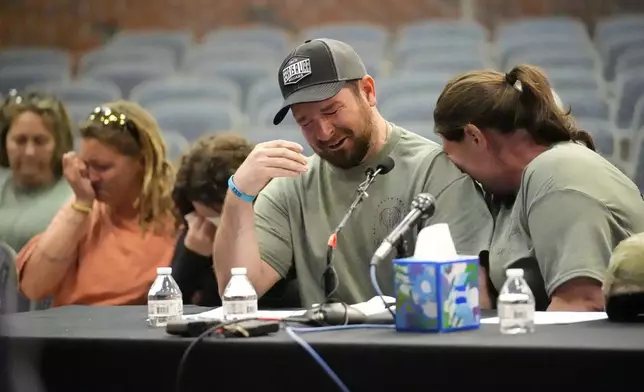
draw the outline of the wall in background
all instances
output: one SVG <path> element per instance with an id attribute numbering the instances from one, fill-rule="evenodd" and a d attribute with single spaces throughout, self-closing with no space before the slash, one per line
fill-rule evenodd
<path id="1" fill-rule="evenodd" d="M 598 17 L 619 13 L 644 12 L 644 1 L 639 0 L 417 0 L 0 0 L 0 40 L 2 46 L 25 45 L 48 45 L 64 47 L 74 51 L 83 51 L 98 45 L 119 29 L 144 29 L 148 28 L 187 29 L 194 31 L 198 36 L 217 27 L 227 26 L 250 25 L 260 23 L 279 25 L 293 30 L 312 25 L 330 22 L 361 21 L 376 23 L 392 27 L 400 23 L 429 18 L 457 18 L 464 14 L 471 15 L 488 26 L 507 20 L 529 16 L 569 15 L 583 18 L 591 26 Z"/>

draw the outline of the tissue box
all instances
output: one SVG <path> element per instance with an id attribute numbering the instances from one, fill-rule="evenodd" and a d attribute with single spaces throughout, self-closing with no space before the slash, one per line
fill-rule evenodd
<path id="1" fill-rule="evenodd" d="M 450 261 L 427 261 L 416 258 L 393 259 L 395 294 L 396 292 L 396 330 L 401 331 L 430 332 L 446 332 L 478 328 L 480 324 L 480 313 L 478 279 L 479 261 L 478 256 L 458 256 L 456 260 Z"/>

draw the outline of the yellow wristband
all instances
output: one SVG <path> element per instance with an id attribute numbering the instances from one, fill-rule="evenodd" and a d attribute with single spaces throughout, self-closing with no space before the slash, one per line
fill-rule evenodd
<path id="1" fill-rule="evenodd" d="M 73 202 L 71 205 L 72 209 L 73 209 L 80 212 L 86 213 L 90 213 L 92 210 L 92 206 L 85 205 L 77 202 Z"/>

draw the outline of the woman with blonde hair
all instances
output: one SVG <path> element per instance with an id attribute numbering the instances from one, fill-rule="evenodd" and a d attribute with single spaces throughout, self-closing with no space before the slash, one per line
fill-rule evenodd
<path id="1" fill-rule="evenodd" d="M 60 210 L 45 232 L 31 240 L 17 256 L 17 265 L 21 290 L 28 298 L 37 299 L 54 296 L 54 306 L 73 304 L 107 305 L 145 304 L 147 292 L 156 276 L 156 267 L 169 266 L 176 239 L 172 192 L 174 172 L 166 157 L 166 148 L 155 120 L 136 103 L 125 101 L 117 101 L 95 109 L 80 128 L 81 142 L 79 153 L 69 152 L 63 157 L 62 164 L 64 176 L 74 192 L 74 198 Z"/>
<path id="2" fill-rule="evenodd" d="M 0 240 L 18 251 L 33 237 L 43 231 L 51 221 L 59 208 L 73 195 L 71 189 L 62 174 L 62 155 L 73 149 L 72 125 L 64 105 L 54 96 L 37 92 L 19 93 L 14 90 L 5 100 L 0 108 Z"/>

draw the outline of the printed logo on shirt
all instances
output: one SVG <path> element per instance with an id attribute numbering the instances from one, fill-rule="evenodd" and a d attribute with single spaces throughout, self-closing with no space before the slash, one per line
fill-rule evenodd
<path id="1" fill-rule="evenodd" d="M 374 245 L 378 246 L 384 239 L 402 220 L 407 210 L 405 203 L 399 198 L 391 197 L 383 200 L 377 205 L 377 209 L 379 212 L 375 217 L 373 228 Z"/>
<path id="2" fill-rule="evenodd" d="M 296 84 L 297 83 L 304 78 L 312 74 L 310 59 L 298 57 L 294 57 L 289 60 L 282 70 L 283 84 L 286 85 Z"/>

